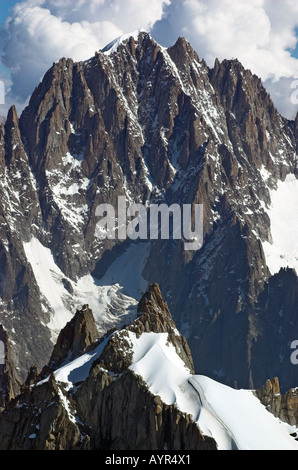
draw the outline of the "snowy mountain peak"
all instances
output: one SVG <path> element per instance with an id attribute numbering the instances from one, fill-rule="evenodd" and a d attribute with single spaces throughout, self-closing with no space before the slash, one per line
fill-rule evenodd
<path id="1" fill-rule="evenodd" d="M 137 450 L 153 448 L 183 450 L 215 449 L 222 450 L 298 450 L 298 443 L 290 434 L 297 433 L 297 428 L 279 420 L 270 413 L 251 390 L 235 390 L 205 376 L 195 374 L 185 363 L 185 352 L 190 364 L 189 350 L 185 341 L 175 327 L 169 311 L 162 298 L 159 287 L 155 284 L 149 287 L 140 302 L 138 316 L 132 324 L 121 330 L 112 332 L 90 344 L 86 351 L 87 330 L 93 330 L 95 324 L 91 311 L 86 307 L 76 313 L 74 320 L 62 330 L 52 357 L 60 359 L 60 366 L 55 370 L 48 368 L 48 376 L 42 380 L 37 376 L 14 401 L 0 419 L 0 428 L 5 431 L 0 436 L 0 449 L 46 449 L 50 448 L 71 449 L 103 449 L 130 448 Z M 21 436 L 9 424 L 17 418 L 22 424 Z M 33 404 L 39 411 L 33 418 L 27 411 Z M 57 353 L 61 350 L 62 337 L 65 349 L 63 357 Z M 55 437 L 48 432 L 55 421 Z M 155 424 L 153 428 L 147 427 L 153 417 Z M 85 319 L 91 328 L 84 329 Z M 75 344 L 80 344 L 75 356 Z M 63 420 L 56 421 L 58 415 L 63 416 Z"/>
<path id="2" fill-rule="evenodd" d="M 71 429 L 80 442 L 80 434 L 72 415 L 69 398 L 54 381 L 76 384 L 78 376 L 85 383 L 78 391 L 81 412 L 92 428 L 92 417 L 83 390 L 93 397 L 105 389 L 102 402 L 93 401 L 100 417 L 109 394 L 117 413 L 122 412 L 115 393 L 127 388 L 137 401 L 142 388 L 142 405 L 147 411 L 146 419 L 154 423 L 151 406 L 156 399 L 147 386 L 162 387 L 161 376 L 145 375 L 146 358 L 165 357 L 169 366 L 173 358 L 187 391 L 195 371 L 217 383 L 238 389 L 256 390 L 270 377 L 279 377 L 281 394 L 297 386 L 297 366 L 291 362 L 291 347 L 298 339 L 297 306 L 298 295 L 296 217 L 298 121 L 289 122 L 278 113 L 261 80 L 236 61 L 217 61 L 211 70 L 185 39 L 179 38 L 172 47 L 162 48 L 147 34 L 141 33 L 130 41 L 126 36 L 115 41 L 107 50 L 84 62 L 61 59 L 45 75 L 19 120 L 13 107 L 5 124 L 0 127 L 0 323 L 8 333 L 19 373 L 24 381 L 32 363 L 41 370 L 49 361 L 59 333 L 83 306 L 89 304 L 100 338 L 116 327 L 120 331 L 100 344 L 93 356 L 83 354 L 84 368 L 78 359 L 74 372 L 70 356 L 52 379 L 50 391 L 45 382 L 39 385 L 48 397 L 59 389 L 52 417 L 59 411 L 65 420 L 71 415 Z M 115 209 L 115 220 L 119 216 L 117 202 L 124 195 L 127 204 L 140 203 L 147 207 L 153 204 L 204 206 L 203 234 L 204 242 L 201 250 L 185 253 L 185 236 L 173 240 L 171 225 L 168 239 L 101 239 L 97 237 L 97 207 L 107 203 Z M 194 419 L 185 418 L 170 437 L 171 444 L 188 428 L 188 439 L 202 447 L 215 445 L 213 440 L 203 438 Z M 179 412 L 175 405 L 163 404 L 159 434 L 153 433 L 159 443 L 164 442 L 163 423 Z M 165 396 L 174 397 L 177 383 L 168 377 L 171 387 L 165 389 Z M 142 434 L 133 441 L 143 446 L 148 436 L 142 426 Z M 99 356 L 107 362 L 89 368 Z M 230 423 L 229 445 L 236 445 Z M 156 287 L 146 288 L 158 283 L 164 295 L 164 302 Z M 25 419 L 19 408 L 14 410 L 18 419 Z M 99 443 L 110 439 L 98 433 Z M 130 325 L 134 327 L 122 330 L 123 325 Z"/>
<path id="3" fill-rule="evenodd" d="M 120 45 L 131 38 L 132 38 L 136 41 L 137 41 L 140 33 L 146 33 L 145 29 L 143 28 L 139 28 L 139 29 L 127 34 L 122 35 L 117 38 L 104 47 L 101 51 L 103 53 L 108 56 L 112 54 L 117 51 Z"/>

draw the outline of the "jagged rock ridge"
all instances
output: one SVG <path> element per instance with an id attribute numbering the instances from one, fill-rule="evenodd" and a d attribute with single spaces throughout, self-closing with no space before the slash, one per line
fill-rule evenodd
<path id="1" fill-rule="evenodd" d="M 98 52 L 88 61 L 79 63 L 63 58 L 50 69 L 32 95 L 29 105 L 19 118 L 14 107 L 9 111 L 6 122 L 0 129 L 0 239 L 1 283 L 0 323 L 9 331 L 15 348 L 20 373 L 24 377 L 33 362 L 41 368 L 52 353 L 53 338 L 60 332 L 53 318 L 66 324 L 77 306 L 84 304 L 75 295 L 84 276 L 92 274 L 100 279 L 114 261 L 121 260 L 127 246 L 112 240 L 101 242 L 94 236 L 97 219 L 94 212 L 100 203 L 110 203 L 116 207 L 118 195 L 126 195 L 129 202 L 204 203 L 204 246 L 197 252 L 185 252 L 183 241 L 154 241 L 147 247 L 137 246 L 138 265 L 142 267 L 139 278 L 160 284 L 178 327 L 187 339 L 196 365 L 202 373 L 215 378 L 221 377 L 227 384 L 253 388 L 262 385 L 268 377 L 279 376 L 284 390 L 296 385 L 296 369 L 287 358 L 288 344 L 298 336 L 297 323 L 292 321 L 293 306 L 297 303 L 297 273 L 292 271 L 291 294 L 282 271 L 273 279 L 266 263 L 263 242 L 271 240 L 270 221 L 266 209 L 270 204 L 270 192 L 290 174 L 297 176 L 297 121 L 290 122 L 279 115 L 260 80 L 236 60 L 217 62 L 211 70 L 182 37 L 169 49 L 162 48 L 145 32 L 122 42 L 115 51 Z M 120 310 L 110 303 L 100 315 L 92 308 L 101 332 L 126 321 Z M 41 270 L 57 285 L 60 302 L 56 307 L 44 285 L 35 255 L 41 245 L 48 256 Z M 289 307 L 271 323 L 267 323 L 276 295 L 282 304 L 285 297 L 289 298 Z M 116 306 L 122 294 L 134 297 L 127 286 L 123 285 L 123 292 L 117 292 Z M 269 341 L 271 337 L 276 337 L 274 352 Z M 273 295 L 272 282 L 281 287 Z"/>
<path id="2" fill-rule="evenodd" d="M 88 374 L 84 381 L 74 382 L 71 389 L 67 383 L 59 382 L 59 373 L 54 370 L 46 380 L 41 380 L 41 376 L 36 376 L 35 381 L 22 388 L 23 392 L 9 403 L 0 417 L 0 450 L 93 450 L 147 450 L 169 449 L 216 450 L 216 442 L 211 438 L 203 435 L 191 417 L 180 411 L 173 405 L 165 405 L 159 396 L 155 396 L 150 392 L 146 383 L 130 369 L 132 353 L 128 335 L 129 330 L 141 335 L 145 332 L 167 332 L 169 341 L 180 355 L 189 364 L 193 364 L 190 352 L 184 338 L 179 335 L 169 312 L 161 297 L 158 285 L 153 285 L 141 301 L 139 307 L 143 311 L 130 326 L 94 343 L 90 350 L 90 355 L 103 342 L 99 357 L 93 361 Z M 65 344 L 65 352 L 68 359 L 60 364 L 65 366 L 71 358 L 79 360 L 79 350 L 74 350 L 73 345 L 80 343 L 86 344 L 86 338 L 90 338 L 94 333 L 94 322 L 90 309 L 86 308 L 77 312 L 72 323 L 68 324 L 62 332 L 54 351 L 48 370 L 53 367 L 54 359 L 61 361 L 61 337 L 69 339 Z M 74 325 L 85 325 L 85 329 L 81 328 L 70 328 Z"/>
<path id="3" fill-rule="evenodd" d="M 297 388 L 289 390 L 283 396 L 280 391 L 279 380 L 278 378 L 274 378 L 267 381 L 261 388 L 256 391 L 256 395 L 260 400 L 267 408 L 268 410 L 283 421 L 288 423 L 291 425 L 297 425 L 298 419 L 298 390 Z M 298 435 L 296 432 L 296 438 Z"/>
<path id="4" fill-rule="evenodd" d="M 219 448 L 235 448 L 243 443 L 226 425 L 208 414 L 204 404 L 204 392 L 199 396 L 191 384 L 190 377 L 196 378 L 190 351 L 185 338 L 178 332 L 158 285 L 152 284 L 139 302 L 137 318 L 129 325 L 121 330 L 116 330 L 90 343 L 89 339 L 96 333 L 94 320 L 88 307 L 76 312 L 73 320 L 62 330 L 47 370 L 50 375 L 44 377 L 45 369 L 39 375 L 33 366 L 20 394 L 9 402 L 0 416 L 0 450 L 119 450 L 215 450 Z M 278 382 L 276 378 L 254 393 L 274 415 L 291 424 L 293 429 L 297 429 L 297 400 L 295 403 L 295 391 L 290 391 L 285 399 L 277 396 Z M 282 448 L 298 448 L 293 433 L 285 425 L 275 423 L 272 416 L 268 426 L 274 426 L 278 441 L 281 426 L 284 426 L 278 445 Z M 256 427 L 258 424 L 258 415 L 264 413 L 267 421 L 270 414 L 260 403 L 255 410 Z M 251 434 L 250 424 L 244 420 L 240 412 L 238 418 L 244 431 L 244 435 Z M 172 375 L 178 372 L 177 386 L 171 390 L 172 398 L 165 391 L 174 384 Z M 222 408 L 227 406 L 224 392 L 220 400 Z M 270 439 L 265 437 L 266 445 L 271 449 L 274 445 Z M 192 412 L 188 413 L 182 409 L 187 401 Z M 200 426 L 205 424 L 206 417 L 210 427 L 203 431 Z M 155 359 L 154 371 L 147 372 Z M 218 433 L 220 425 L 226 438 L 222 441 L 222 432 Z M 152 391 L 157 385 L 162 395 Z M 240 404 L 243 409 L 244 398 L 241 394 Z M 164 369 L 165 355 L 169 361 Z M 147 366 L 142 366 L 142 361 L 147 359 Z M 61 344 L 65 345 L 62 358 Z M 157 373 L 161 367 L 162 379 Z M 275 405 L 282 402 L 281 409 Z M 273 431 L 268 428 L 268 435 Z M 139 349 L 142 344 L 147 347 Z M 53 368 L 55 362 L 58 369 Z M 186 383 L 183 377 L 188 377 Z"/>

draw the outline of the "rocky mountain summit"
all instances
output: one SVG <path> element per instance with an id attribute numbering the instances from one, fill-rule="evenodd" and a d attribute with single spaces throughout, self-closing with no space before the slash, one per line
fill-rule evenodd
<path id="1" fill-rule="evenodd" d="M 144 333 L 166 333 L 170 344 L 187 366 L 193 367 L 190 351 L 185 340 L 177 331 L 168 309 L 164 303 L 158 285 L 153 285 L 140 301 L 138 317 L 131 325 L 88 344 L 95 332 L 95 325 L 92 313 L 86 305 L 61 332 L 53 352 L 48 371 L 53 371 L 43 381 L 44 370 L 41 375 L 36 375 L 35 380 L 23 388 L 23 392 L 10 402 L 0 417 L 0 449 L 17 450 L 72 450 L 76 449 L 127 450 L 164 449 L 165 444 L 169 449 L 215 450 L 217 445 L 214 440 L 203 435 L 190 417 L 173 406 L 169 406 L 162 402 L 161 398 L 152 394 L 142 379 L 131 370 L 133 351 L 129 333 L 133 333 L 137 338 Z M 52 370 L 54 362 L 59 370 Z M 61 380 L 60 371 L 64 377 L 65 382 Z"/>
<path id="2" fill-rule="evenodd" d="M 204 428 L 205 421 L 204 394 L 191 385 L 191 376 L 197 381 L 190 350 L 184 337 L 178 332 L 167 305 L 163 300 L 159 286 L 153 283 L 139 301 L 137 317 L 131 324 L 119 330 L 115 330 L 102 337 L 98 337 L 94 319 L 91 311 L 86 304 L 61 331 L 49 364 L 40 374 L 32 367 L 20 394 L 9 402 L 0 416 L 0 450 L 206 450 L 217 450 L 222 444 L 221 440 L 224 431 L 226 448 L 241 446 L 240 438 L 224 425 L 220 434 L 217 429 L 223 425 L 214 415 L 212 420 L 208 417 L 209 433 Z M 279 424 L 258 400 L 253 396 L 257 428 L 260 409 L 269 418 L 279 441 L 280 448 L 296 448 L 294 436 L 290 436 L 290 429 L 296 429 L 298 423 L 297 404 L 288 399 L 283 401 L 283 415 Z M 255 392 L 268 407 L 269 401 L 268 396 L 276 400 L 276 389 L 270 395 L 268 382 L 263 389 Z M 241 421 L 246 434 L 251 432 L 241 414 L 237 419 Z M 284 416 L 290 416 L 292 428 L 282 424 Z M 269 436 L 267 444 L 274 445 Z"/>
<path id="3" fill-rule="evenodd" d="M 290 362 L 290 343 L 298 338 L 297 308 L 297 250 L 291 234 L 296 226 L 298 117 L 293 123 L 279 114 L 260 80 L 236 60 L 217 61 L 211 69 L 183 37 L 167 50 L 155 42 L 149 34 L 142 32 L 95 53 L 94 57 L 79 63 L 64 57 L 52 66 L 34 92 L 26 109 L 18 116 L 15 107 L 11 108 L 4 124 L 0 128 L 0 323 L 7 332 L 16 360 L 15 365 L 23 382 L 32 363 L 40 370 L 47 364 L 52 368 L 65 359 L 62 342 L 51 357 L 60 332 L 71 320 L 75 311 L 89 304 L 99 336 L 130 323 L 135 316 L 138 303 L 148 284 L 159 283 L 178 329 L 187 340 L 197 371 L 230 386 L 258 389 L 271 377 L 279 377 L 282 394 L 297 385 L 297 367 Z M 100 240 L 96 235 L 96 208 L 104 202 L 117 208 L 118 196 L 126 196 L 127 203 L 158 204 L 204 204 L 204 241 L 202 249 L 190 252 L 185 249 L 185 240 Z M 84 326 L 77 320 L 64 335 L 68 350 L 73 331 Z M 74 355 L 94 340 L 95 329 L 85 344 L 72 345 Z"/>

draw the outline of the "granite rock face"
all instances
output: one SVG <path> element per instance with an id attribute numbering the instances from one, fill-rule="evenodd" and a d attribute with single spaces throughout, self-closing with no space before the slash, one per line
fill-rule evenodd
<path id="1" fill-rule="evenodd" d="M 255 392 L 260 401 L 265 405 L 268 411 L 269 411 L 284 422 L 297 427 L 298 425 L 298 388 L 291 389 L 284 394 L 281 394 L 279 383 L 279 379 L 275 377 L 275 378 L 269 380 L 261 387 Z"/>
<path id="2" fill-rule="evenodd" d="M 0 414 L 3 409 L 9 402 L 12 399 L 20 392 L 21 383 L 22 383 L 20 378 L 15 367 L 15 362 L 13 354 L 9 341 L 8 334 L 0 324 Z"/>
<path id="3" fill-rule="evenodd" d="M 156 367 L 161 363 L 163 354 L 168 354 L 159 347 L 160 342 L 154 343 L 153 337 L 167 336 L 167 347 L 176 352 L 169 357 L 178 365 L 181 374 L 181 363 L 191 378 L 195 373 L 191 353 L 186 341 L 177 329 L 167 305 L 163 299 L 157 283 L 151 284 L 139 302 L 136 317 L 131 324 L 121 329 L 111 331 L 103 337 L 98 338 L 92 311 L 85 305 L 62 330 L 48 366 L 39 375 L 36 367 L 32 366 L 26 381 L 21 388 L 6 404 L 0 416 L 0 450 L 107 450 L 111 451 L 124 450 L 128 451 L 155 450 L 159 451 L 218 450 L 218 442 L 210 435 L 207 427 L 208 437 L 200 428 L 199 414 L 181 412 L 178 402 L 171 404 L 157 393 L 153 393 L 152 383 L 156 383 L 151 373 L 149 381 L 133 368 L 134 361 L 143 361 L 134 338 L 152 342 L 148 349 L 142 349 L 141 355 L 146 355 L 152 346 L 156 354 L 160 354 Z M 281 394 L 278 378 L 273 378 L 253 392 L 268 411 L 295 429 L 298 423 L 298 403 L 297 388 Z M 193 392 L 188 395 L 184 381 L 179 375 L 184 399 L 192 401 L 192 407 L 198 397 Z M 246 427 L 246 423 L 242 421 L 238 428 Z M 178 371 L 170 365 L 171 374 Z M 158 382 L 163 379 L 157 374 Z M 207 415 L 209 408 L 203 408 Z M 216 413 L 210 417 L 216 420 Z M 222 399 L 222 407 L 227 406 Z M 222 433 L 217 436 L 222 440 Z M 292 437 L 297 437 L 294 431 Z"/>
<path id="4" fill-rule="evenodd" d="M 216 442 L 210 437 L 204 436 L 190 415 L 181 412 L 176 406 L 164 404 L 160 397 L 151 393 L 146 383 L 129 368 L 132 355 L 127 333 L 133 331 L 140 336 L 145 332 L 168 332 L 168 340 L 175 348 L 179 347 L 179 354 L 186 366 L 192 363 L 191 355 L 184 338 L 177 331 L 168 308 L 164 303 L 158 285 L 152 285 L 141 301 L 138 308 L 143 311 L 134 322 L 126 328 L 88 345 L 91 354 L 102 341 L 106 342 L 99 357 L 95 359 L 85 380 L 78 382 L 71 388 L 67 384 L 57 380 L 54 371 L 44 380 L 35 375 L 35 379 L 27 382 L 18 396 L 10 401 L 0 416 L 0 450 L 164 450 L 217 450 Z M 86 325 L 86 329 L 82 328 L 72 328 L 72 340 L 64 343 L 67 360 L 61 364 L 69 363 L 70 358 L 79 361 L 83 351 L 81 347 L 75 350 L 72 344 L 79 344 L 86 347 L 86 337 L 91 338 L 86 332 L 89 323 L 89 332 L 95 331 L 92 313 L 88 308 L 76 313 L 73 321 L 62 330 L 58 342 L 61 348 L 61 338 L 70 338 L 69 329 L 75 325 Z M 53 359 L 63 360 L 57 353 L 60 349 L 56 345 L 49 368 L 53 367 Z"/>
<path id="5" fill-rule="evenodd" d="M 138 305 L 138 316 L 136 320 L 118 334 L 112 335 L 101 356 L 101 361 L 108 370 L 120 373 L 126 368 L 130 366 L 131 358 L 129 354 L 123 355 L 123 347 L 129 349 L 128 336 L 129 331 L 134 332 L 138 338 L 143 333 L 153 332 L 154 333 L 168 333 L 168 339 L 175 348 L 177 353 L 191 373 L 194 373 L 194 366 L 191 352 L 186 340 L 177 330 L 167 305 L 163 301 L 160 289 L 158 284 L 153 284 L 149 286 L 148 290 L 142 297 Z"/>
<path id="6" fill-rule="evenodd" d="M 57 369 L 67 360 L 72 360 L 82 354 L 98 339 L 99 335 L 93 315 L 93 314 L 88 305 L 84 305 L 81 311 L 78 310 L 72 319 L 67 324 L 60 333 L 53 351 L 48 365 L 44 367 L 40 375 L 41 378 L 50 375 L 53 371 Z"/>
<path id="7" fill-rule="evenodd" d="M 138 36 L 122 41 L 115 51 L 99 51 L 88 61 L 76 63 L 71 59 L 63 58 L 52 66 L 34 92 L 28 106 L 19 118 L 13 106 L 0 130 L 0 322 L 9 333 L 14 346 L 18 370 L 24 381 L 32 364 L 41 369 L 48 363 L 60 330 L 84 303 L 79 295 L 82 279 L 92 275 L 97 279 L 94 284 L 94 296 L 99 299 L 98 286 L 113 262 L 119 262 L 134 246 L 131 275 L 135 274 L 134 285 L 142 278 L 145 284 L 159 283 L 178 329 L 186 337 L 197 371 L 232 386 L 258 388 L 270 377 L 279 376 L 282 391 L 294 387 L 297 374 L 290 361 L 289 343 L 298 338 L 298 325 L 293 313 L 297 304 L 297 272 L 270 274 L 263 248 L 263 242 L 272 240 L 267 209 L 270 205 L 270 192 L 290 174 L 297 176 L 297 120 L 290 122 L 278 113 L 260 80 L 236 60 L 217 62 L 210 69 L 183 37 L 166 50 L 144 32 Z M 204 205 L 204 244 L 200 251 L 185 251 L 185 240 L 145 240 L 139 244 L 126 240 L 99 240 L 96 234 L 98 204 L 108 203 L 117 209 L 118 196 L 126 196 L 127 202 Z M 124 288 L 102 312 L 100 301 L 93 311 L 98 330 L 102 333 L 126 323 L 120 306 L 125 294 L 137 301 L 136 293 L 121 285 L 123 265 L 109 281 Z M 277 303 L 284 306 L 284 317 L 274 310 Z M 53 300 L 53 291 L 58 292 L 59 306 Z M 279 288 L 274 294 L 271 288 L 274 284 Z M 270 340 L 274 337 L 274 352 Z"/>

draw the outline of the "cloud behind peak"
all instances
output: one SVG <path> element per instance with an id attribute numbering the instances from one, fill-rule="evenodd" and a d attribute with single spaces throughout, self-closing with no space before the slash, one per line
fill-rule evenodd
<path id="1" fill-rule="evenodd" d="M 187 38 L 201 57 L 212 67 L 215 59 L 237 58 L 268 85 L 278 108 L 288 117 L 293 117 L 297 109 L 290 100 L 290 93 L 285 93 L 285 87 L 298 77 L 298 59 L 291 53 L 297 46 L 298 4 L 296 0 L 149 0 L 51 0 L 23 0 L 16 4 L 6 24 L 2 60 L 3 64 L 10 69 L 11 87 L 6 100 L 22 107 L 48 68 L 61 57 L 71 57 L 75 60 L 83 60 L 93 56 L 95 50 L 99 50 L 119 36 L 141 28 L 147 29 L 162 46 L 170 46 L 174 44 L 179 35 Z"/>

